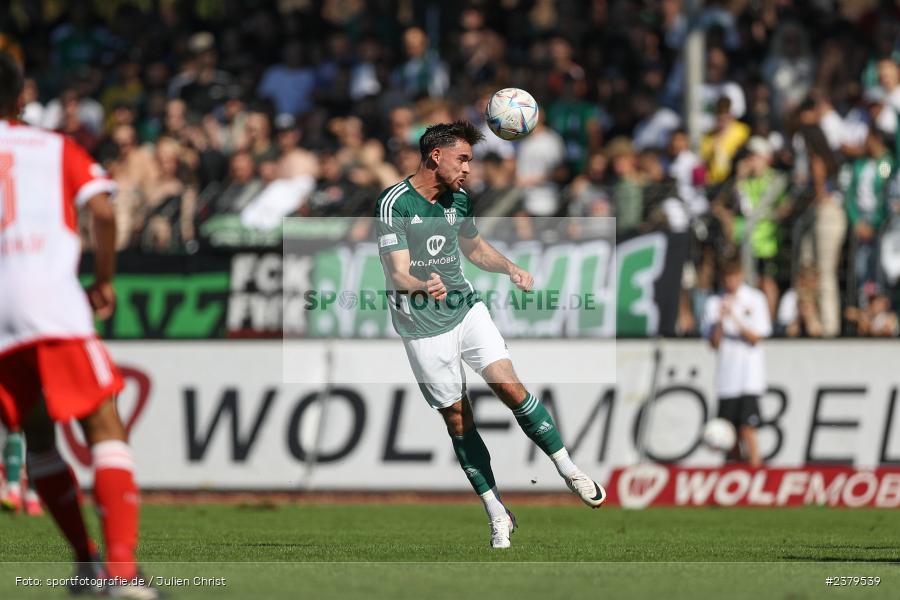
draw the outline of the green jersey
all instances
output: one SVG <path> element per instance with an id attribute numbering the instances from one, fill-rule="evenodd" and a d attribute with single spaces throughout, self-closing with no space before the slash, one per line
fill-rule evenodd
<path id="1" fill-rule="evenodd" d="M 383 192 L 378 199 L 375 209 L 377 240 L 381 256 L 406 248 L 410 254 L 410 275 L 427 282 L 432 273 L 437 273 L 447 288 L 447 296 L 439 302 L 422 291 L 410 293 L 394 290 L 390 278 L 386 277 L 388 300 L 395 329 L 401 337 L 412 338 L 432 337 L 449 331 L 462 321 L 468 311 L 480 298 L 473 286 L 463 275 L 458 236 L 472 239 L 478 235 L 470 199 L 463 190 L 457 193 L 445 192 L 433 204 L 416 191 L 408 178 Z"/>

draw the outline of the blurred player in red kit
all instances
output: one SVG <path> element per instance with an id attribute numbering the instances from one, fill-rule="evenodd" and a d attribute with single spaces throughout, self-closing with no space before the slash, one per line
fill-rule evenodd
<path id="1" fill-rule="evenodd" d="M 65 137 L 17 122 L 24 77 L 16 61 L 0 52 L 0 313 L 0 417 L 11 430 L 21 428 L 27 440 L 27 470 L 44 504 L 73 549 L 81 574 L 95 577 L 102 572 L 96 562 L 97 547 L 88 536 L 81 512 L 79 488 L 73 473 L 57 451 L 53 423 L 78 419 L 91 450 L 94 473 L 94 494 L 101 518 L 106 555 L 106 577 L 129 581 L 137 574 L 135 555 L 138 533 L 139 494 L 134 480 L 132 454 L 113 398 L 123 387 L 122 378 L 94 331 L 93 317 L 109 318 L 116 303 L 112 285 L 115 263 L 115 223 L 111 197 L 116 187 L 84 149 Z M 86 210 L 92 217 L 96 279 L 86 295 L 76 276 L 81 249 L 77 228 L 77 211 Z M 114 597 L 157 598 L 153 588 L 126 584 L 111 586 L 105 592 Z"/>

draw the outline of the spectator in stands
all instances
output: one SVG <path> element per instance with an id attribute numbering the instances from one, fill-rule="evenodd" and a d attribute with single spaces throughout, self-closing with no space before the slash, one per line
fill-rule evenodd
<path id="1" fill-rule="evenodd" d="M 637 156 L 629 139 L 624 137 L 617 137 L 610 141 L 605 150 L 606 155 L 612 167 L 612 194 L 615 211 L 617 236 L 625 236 L 636 232 L 642 221 L 644 209 L 644 200 L 641 185 L 640 174 L 637 167 Z"/>
<path id="2" fill-rule="evenodd" d="M 239 214 L 263 188 L 263 182 L 257 175 L 256 163 L 249 151 L 238 151 L 231 157 L 230 162 L 229 178 L 223 191 L 214 201 L 213 208 L 214 214 Z"/>
<path id="3" fill-rule="evenodd" d="M 146 204 L 144 210 L 146 225 L 140 244 L 145 249 L 158 252 L 171 252 L 181 248 L 189 247 L 194 240 L 195 234 L 194 225 L 197 191 L 192 172 L 189 166 L 189 153 L 174 138 L 162 137 L 156 143 L 155 159 L 156 164 L 155 177 L 146 190 Z"/>
<path id="4" fill-rule="evenodd" d="M 788 182 L 787 177 L 772 168 L 773 151 L 768 141 L 760 137 L 752 137 L 747 144 L 748 155 L 738 163 L 733 193 L 735 221 L 733 231 L 735 242 L 739 244 L 749 244 L 749 255 L 753 260 L 753 268 L 760 288 L 766 295 L 771 315 L 775 314 L 778 301 L 778 257 L 781 240 L 782 223 L 791 212 L 791 205 L 787 192 Z"/>
<path id="5" fill-rule="evenodd" d="M 730 176 L 734 157 L 749 137 L 750 129 L 747 125 L 735 119 L 731 107 L 731 98 L 722 95 L 715 104 L 715 123 L 711 131 L 703 138 L 700 149 L 700 155 L 707 165 L 707 183 L 711 185 L 717 185 L 722 183 Z"/>
<path id="6" fill-rule="evenodd" d="M 815 76 L 815 61 L 810 49 L 808 36 L 802 27 L 794 22 L 784 22 L 777 28 L 770 45 L 770 52 L 762 66 L 762 74 L 772 92 L 772 107 L 776 121 L 789 114 L 803 101 L 811 89 Z"/>
<path id="7" fill-rule="evenodd" d="M 193 58 L 193 65 L 191 71 L 187 72 L 180 88 L 177 92 L 177 97 L 185 101 L 193 110 L 203 114 L 209 113 L 225 102 L 229 95 L 229 89 L 234 83 L 232 76 L 228 73 L 218 68 L 218 58 L 215 46 L 215 38 L 213 34 L 208 32 L 199 32 L 191 36 L 188 46 Z"/>
<path id="8" fill-rule="evenodd" d="M 794 284 L 782 295 L 777 311 L 776 328 L 777 334 L 789 337 L 821 337 L 823 333 L 823 328 L 818 306 L 819 293 L 818 288 L 818 276 L 814 267 L 803 267 L 794 277 Z"/>
<path id="9" fill-rule="evenodd" d="M 423 30 L 417 27 L 410 27 L 404 32 L 403 41 L 407 60 L 398 68 L 393 77 L 395 85 L 399 86 L 404 92 L 408 100 L 416 100 L 423 96 L 429 96 L 437 98 L 444 97 L 449 87 L 449 77 L 446 65 L 441 60 L 436 52 L 429 48 L 429 39 Z"/>
<path id="10" fill-rule="evenodd" d="M 691 151 L 687 132 L 683 129 L 676 129 L 672 133 L 668 147 L 670 161 L 668 171 L 669 175 L 675 180 L 678 187 L 678 196 L 686 203 L 692 219 L 704 214 L 709 210 L 709 203 L 706 196 L 704 185 L 706 178 L 706 172 L 704 164 L 695 153 Z"/>
<path id="11" fill-rule="evenodd" d="M 251 110 L 247 116 L 243 131 L 244 135 L 243 139 L 239 141 L 237 147 L 243 150 L 248 150 L 253 156 L 255 161 L 259 163 L 269 158 L 277 158 L 278 150 L 272 139 L 271 125 L 269 115 L 261 110 Z"/>
<path id="12" fill-rule="evenodd" d="M 257 89 L 258 97 L 270 99 L 274 103 L 277 113 L 299 116 L 308 113 L 313 107 L 313 97 L 316 90 L 316 72 L 307 59 L 302 42 L 298 40 L 291 40 L 284 46 L 282 62 L 267 68 Z"/>
<path id="13" fill-rule="evenodd" d="M 565 168 L 565 146 L 562 137 L 556 132 L 546 126 L 541 118 L 533 132 L 519 143 L 516 167 L 517 186 L 524 188 L 523 206 L 525 213 L 534 216 L 554 216 L 560 211 L 559 184 L 560 170 Z"/>
<path id="14" fill-rule="evenodd" d="M 73 90 L 68 90 L 63 96 L 61 100 L 62 108 L 62 118 L 58 131 L 70 137 L 91 153 L 96 149 L 99 140 L 96 134 L 82 122 L 77 93 Z"/>
<path id="15" fill-rule="evenodd" d="M 841 251 L 846 234 L 847 223 L 845 211 L 840 205 L 840 199 L 831 191 L 824 159 L 819 154 L 813 154 L 810 160 L 812 187 L 812 209 L 814 217 L 813 229 L 804 242 L 803 266 L 814 266 L 819 276 L 819 311 L 821 316 L 823 337 L 835 337 L 841 333 L 840 290 L 838 280 L 838 272 L 841 256 Z"/>
<path id="16" fill-rule="evenodd" d="M 43 105 L 40 101 L 40 94 L 35 80 L 31 78 L 27 78 L 24 82 L 22 97 L 22 120 L 27 124 L 38 127 L 42 125 L 45 109 Z"/>
<path id="17" fill-rule="evenodd" d="M 700 89 L 701 101 L 706 111 L 705 125 L 704 130 L 719 129 L 720 114 L 723 108 L 736 120 L 743 118 L 746 112 L 746 100 L 744 92 L 740 85 L 733 80 L 728 79 L 728 71 L 729 67 L 728 58 L 724 50 L 718 47 L 712 47 L 707 51 L 706 70 L 706 80 Z M 720 103 L 724 97 L 729 101 L 727 105 Z"/>
<path id="18" fill-rule="evenodd" d="M 583 74 L 576 75 L 568 74 L 563 78 L 562 91 L 559 99 L 551 103 L 547 111 L 547 126 L 562 135 L 566 149 L 566 161 L 571 175 L 583 173 L 588 154 L 601 148 L 603 136 L 600 111 L 596 104 L 586 100 L 587 84 Z"/>
<path id="19" fill-rule="evenodd" d="M 144 213 L 148 192 L 159 179 L 154 154 L 147 148 L 138 144 L 137 135 L 133 125 L 121 124 L 114 128 L 111 135 L 110 159 L 104 163 L 112 178 L 116 181 L 118 188 L 115 205 L 117 226 L 117 240 L 116 247 L 120 250 L 130 246 L 144 224 Z"/>
<path id="20" fill-rule="evenodd" d="M 849 307 L 845 310 L 845 317 L 851 325 L 855 327 L 857 335 L 868 337 L 896 337 L 900 331 L 897 314 L 892 310 L 890 300 L 885 294 L 875 294 L 865 302 L 865 308 Z"/>
<path id="21" fill-rule="evenodd" d="M 866 154 L 845 166 L 842 180 L 846 182 L 844 189 L 844 202 L 850 226 L 852 257 L 859 300 L 862 306 L 865 298 L 874 293 L 878 276 L 878 250 L 880 239 L 880 230 L 886 220 L 888 212 L 888 202 L 887 197 L 893 170 L 893 159 L 880 132 L 871 129 L 866 140 Z"/>

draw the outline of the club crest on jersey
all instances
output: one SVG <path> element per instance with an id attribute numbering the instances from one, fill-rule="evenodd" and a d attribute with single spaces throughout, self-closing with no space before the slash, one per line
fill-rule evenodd
<path id="1" fill-rule="evenodd" d="M 455 208 L 456 207 L 444 208 L 444 214 L 447 221 L 451 226 L 456 222 L 457 216 L 457 212 Z"/>
<path id="2" fill-rule="evenodd" d="M 435 235 L 427 239 L 426 243 L 426 248 L 428 252 L 431 256 L 436 256 L 440 252 L 444 245 L 446 240 L 444 236 L 439 235 Z"/>

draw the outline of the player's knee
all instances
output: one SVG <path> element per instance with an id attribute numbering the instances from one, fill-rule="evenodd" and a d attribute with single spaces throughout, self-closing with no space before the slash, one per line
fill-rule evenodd
<path id="1" fill-rule="evenodd" d="M 127 437 L 126 432 L 119 418 L 111 399 L 99 407 L 95 412 L 81 420 L 81 424 L 88 444 L 92 446 L 100 442 L 112 440 L 127 441 Z"/>

